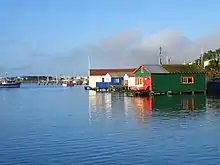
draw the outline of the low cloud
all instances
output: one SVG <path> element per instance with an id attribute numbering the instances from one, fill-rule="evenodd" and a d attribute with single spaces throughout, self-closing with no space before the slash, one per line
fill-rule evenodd
<path id="1" fill-rule="evenodd" d="M 163 49 L 163 57 L 165 63 L 165 56 L 169 56 L 171 59 L 171 63 L 180 63 L 192 61 L 199 57 L 201 49 L 202 47 L 204 51 L 208 51 L 210 49 L 215 49 L 220 47 L 220 28 L 212 33 L 202 36 L 199 39 L 191 40 L 179 32 L 174 30 L 165 30 L 152 35 L 147 37 L 140 37 L 141 35 L 140 31 L 132 31 L 124 33 L 117 34 L 111 38 L 104 40 L 98 44 L 90 49 L 91 58 L 98 60 L 99 64 L 103 64 L 106 67 L 110 67 L 112 66 L 117 67 L 136 66 L 143 63 L 149 63 L 153 64 L 158 62 L 159 48 L 161 45 Z"/>
<path id="2" fill-rule="evenodd" d="M 85 74 L 87 73 L 88 65 L 88 55 L 90 58 L 91 68 L 111 68 L 115 67 L 119 68 L 126 67 L 134 67 L 144 63 L 149 64 L 155 64 L 158 62 L 159 48 L 162 45 L 164 60 L 166 55 L 171 58 L 171 63 L 180 63 L 192 61 L 199 57 L 201 48 L 203 48 L 204 52 L 210 49 L 216 49 L 220 47 L 220 29 L 217 29 L 213 32 L 200 37 L 194 40 L 192 40 L 183 34 L 178 31 L 172 30 L 165 30 L 157 33 L 150 36 L 144 36 L 142 30 L 136 29 L 129 31 L 118 33 L 109 38 L 104 39 L 97 43 L 90 45 L 83 46 L 79 48 L 73 48 L 72 50 L 54 55 L 49 55 L 42 53 L 31 53 L 29 57 L 34 59 L 29 61 L 29 63 L 24 66 L 12 68 L 13 71 L 16 68 L 20 71 L 30 74 L 48 74 L 46 73 L 55 74 L 58 72 L 66 75 Z M 6 68 L 0 68 L 2 70 Z"/>

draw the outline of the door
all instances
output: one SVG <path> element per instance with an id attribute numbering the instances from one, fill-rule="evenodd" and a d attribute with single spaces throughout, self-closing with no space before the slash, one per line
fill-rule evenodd
<path id="1" fill-rule="evenodd" d="M 123 82 L 124 86 L 128 86 L 128 80 L 124 80 L 124 84 Z"/>
<path id="2" fill-rule="evenodd" d="M 151 88 L 151 78 L 149 77 L 145 77 L 144 80 L 144 87 L 148 88 L 148 86 L 150 90 Z"/>

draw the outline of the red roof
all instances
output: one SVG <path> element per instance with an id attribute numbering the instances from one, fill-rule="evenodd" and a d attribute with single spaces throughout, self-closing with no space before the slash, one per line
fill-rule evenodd
<path id="1" fill-rule="evenodd" d="M 102 76 L 108 74 L 106 73 L 118 72 L 116 73 L 125 72 L 134 72 L 136 68 L 127 68 L 125 69 L 90 69 L 89 71 L 89 75 L 92 76 Z"/>

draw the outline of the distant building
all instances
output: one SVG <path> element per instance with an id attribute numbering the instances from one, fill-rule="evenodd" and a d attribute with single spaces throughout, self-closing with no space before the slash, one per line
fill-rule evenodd
<path id="1" fill-rule="evenodd" d="M 212 59 L 204 61 L 204 67 L 208 66 L 209 65 L 211 61 L 216 60 L 220 59 L 219 58 L 216 58 Z"/>

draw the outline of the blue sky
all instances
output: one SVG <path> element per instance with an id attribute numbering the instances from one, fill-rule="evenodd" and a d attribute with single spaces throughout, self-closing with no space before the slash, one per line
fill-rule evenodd
<path id="1" fill-rule="evenodd" d="M 169 54 L 173 54 L 172 50 L 172 46 L 177 47 L 175 42 L 179 42 L 178 48 L 186 52 L 186 45 L 198 51 L 187 52 L 188 54 L 199 51 L 198 45 L 204 46 L 207 49 L 217 47 L 218 40 L 210 38 L 219 34 L 219 17 L 220 13 L 219 9 L 220 1 L 215 0 L 205 1 L 191 1 L 187 0 L 183 1 L 169 0 L 165 1 L 159 0 L 150 1 L 146 0 L 113 0 L 109 1 L 93 0 L 83 0 L 79 1 L 67 0 L 2 0 L 0 3 L 0 19 L 1 23 L 0 30 L 0 75 L 6 71 L 14 75 L 54 74 L 57 73 L 67 75 L 82 74 L 87 72 L 87 57 L 90 56 L 92 67 L 128 67 L 132 65 L 138 65 L 140 61 L 156 61 L 151 56 L 155 55 L 156 47 L 162 44 Z M 150 47 L 148 43 L 151 43 L 151 52 L 142 48 Z M 137 49 L 142 45 L 141 54 Z M 123 61 L 124 58 L 129 58 L 128 62 Z M 157 41 L 152 49 L 152 43 Z M 136 57 L 141 58 L 135 62 Z M 210 44 L 210 40 L 214 42 Z"/>

